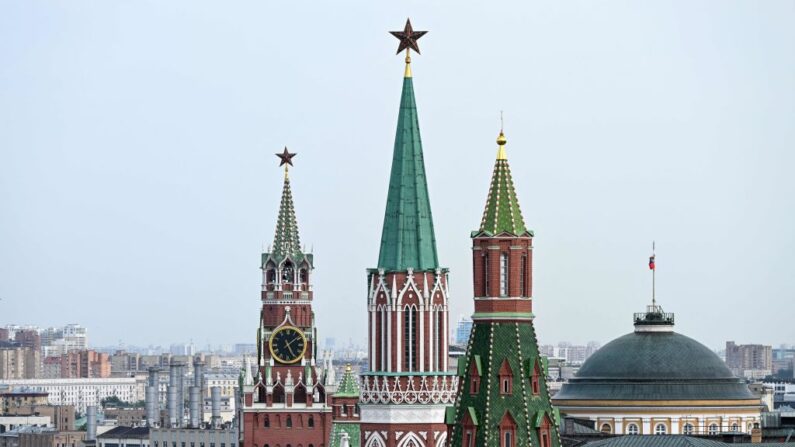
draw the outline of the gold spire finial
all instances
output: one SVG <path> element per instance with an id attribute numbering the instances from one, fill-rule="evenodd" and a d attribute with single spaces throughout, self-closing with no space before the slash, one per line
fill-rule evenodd
<path id="1" fill-rule="evenodd" d="M 352 371 L 352 368 L 350 363 L 347 363 L 345 369 L 346 372 L 349 373 Z"/>
<path id="2" fill-rule="evenodd" d="M 404 74 L 404 78 L 411 78 L 412 76 L 411 68 L 410 64 L 411 64 L 410 50 L 408 47 L 406 50 L 405 64 L 406 63 Z"/>
<path id="3" fill-rule="evenodd" d="M 499 135 L 496 141 L 498 145 L 497 160 L 507 160 L 507 156 L 506 151 L 504 146 L 507 144 L 507 140 L 504 134 L 503 128 L 504 126 L 503 116 L 501 110 L 501 126 Z"/>

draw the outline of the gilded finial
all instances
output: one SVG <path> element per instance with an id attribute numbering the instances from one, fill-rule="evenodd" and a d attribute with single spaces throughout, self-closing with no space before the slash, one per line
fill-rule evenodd
<path id="1" fill-rule="evenodd" d="M 504 146 L 507 144 L 507 140 L 504 134 L 503 127 L 504 125 L 502 113 L 501 111 L 501 126 L 499 135 L 496 141 L 498 145 L 497 160 L 507 160 L 507 156 L 506 151 Z"/>
<path id="2" fill-rule="evenodd" d="M 352 371 L 352 368 L 350 363 L 347 363 L 345 369 L 346 372 L 349 373 Z"/>

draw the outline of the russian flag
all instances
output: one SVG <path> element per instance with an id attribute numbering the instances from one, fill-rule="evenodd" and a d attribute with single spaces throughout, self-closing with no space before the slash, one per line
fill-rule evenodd
<path id="1" fill-rule="evenodd" d="M 649 259 L 649 269 L 651 270 L 655 270 L 655 255 L 652 255 Z"/>

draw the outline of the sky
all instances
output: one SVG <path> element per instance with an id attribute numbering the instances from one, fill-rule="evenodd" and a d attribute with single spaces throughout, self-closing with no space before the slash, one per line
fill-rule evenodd
<path id="1" fill-rule="evenodd" d="M 92 345 L 193 342 L 200 346 L 256 341 L 261 277 L 258 256 L 272 240 L 283 179 L 275 154 L 285 146 L 297 154 L 291 178 L 302 240 L 315 254 L 315 314 L 320 338 L 366 343 L 366 270 L 377 263 L 404 64 L 389 30 L 401 30 L 408 16 L 417 30 L 428 30 L 412 66 L 440 262 L 451 270 L 450 320 L 472 313 L 470 232 L 479 226 L 495 155 L 500 113 L 504 111 L 508 155 L 526 223 L 534 232 L 534 313 L 540 343 L 607 341 L 632 330 L 631 317 L 650 303 L 651 275 L 647 265 L 653 239 L 657 248 L 657 298 L 666 311 L 676 313 L 676 329 L 716 349 L 725 343 L 794 343 L 795 276 L 795 1 L 470 1 L 323 2 L 201 1 L 9 1 L 0 2 L 0 324 L 85 325 Z"/>

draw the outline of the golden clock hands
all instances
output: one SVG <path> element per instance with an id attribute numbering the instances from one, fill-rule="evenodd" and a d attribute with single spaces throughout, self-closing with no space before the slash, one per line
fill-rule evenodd
<path id="1" fill-rule="evenodd" d="M 292 356 L 295 356 L 295 354 L 291 347 L 291 344 L 297 340 L 295 339 L 290 342 L 287 342 L 285 345 L 288 350 Z"/>

